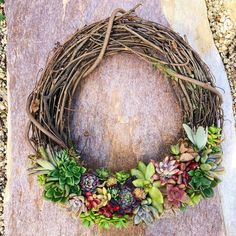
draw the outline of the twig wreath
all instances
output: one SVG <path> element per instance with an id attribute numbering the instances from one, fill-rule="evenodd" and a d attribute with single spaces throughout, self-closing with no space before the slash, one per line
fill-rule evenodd
<path id="1" fill-rule="evenodd" d="M 35 154 L 30 156 L 33 166 L 29 168 L 30 174 L 38 174 L 38 181 L 43 188 L 43 196 L 47 199 L 62 205 L 82 220 L 83 225 L 89 226 L 95 223 L 104 228 L 109 228 L 111 224 L 118 228 L 126 227 L 131 220 L 136 224 L 143 222 L 150 224 L 168 212 L 176 212 L 195 205 L 202 199 L 212 197 L 214 193 L 213 189 L 220 182 L 218 175 L 224 170 L 220 165 L 222 157 L 221 144 L 221 130 L 223 122 L 223 116 L 221 108 L 222 98 L 215 86 L 213 76 L 205 64 L 184 39 L 168 28 L 154 22 L 143 20 L 134 14 L 136 7 L 128 11 L 117 9 L 112 13 L 111 17 L 89 25 L 78 31 L 61 46 L 57 48 L 53 56 L 48 62 L 40 79 L 28 99 L 27 112 L 30 120 L 28 130 L 29 141 L 34 150 Z M 162 72 L 170 79 L 177 97 L 183 110 L 183 125 L 186 135 L 175 144 L 170 147 L 170 151 L 161 161 L 151 160 L 146 164 L 139 160 L 136 167 L 127 172 L 123 171 L 112 173 L 104 167 L 93 170 L 88 169 L 82 164 L 78 154 L 73 147 L 70 130 L 70 114 L 73 96 L 81 80 L 93 72 L 105 56 L 113 55 L 121 52 L 132 53 L 149 63 Z"/>

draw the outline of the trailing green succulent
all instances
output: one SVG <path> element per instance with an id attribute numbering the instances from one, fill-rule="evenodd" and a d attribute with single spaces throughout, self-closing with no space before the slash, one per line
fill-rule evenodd
<path id="1" fill-rule="evenodd" d="M 81 213 L 80 218 L 82 221 L 82 223 L 83 225 L 88 227 L 94 224 L 94 223 L 98 225 L 101 229 L 109 229 L 111 225 L 118 229 L 125 228 L 126 228 L 128 224 L 128 220 L 129 216 L 127 215 L 121 216 L 113 215 L 110 218 L 103 215 L 98 212 L 91 210 L 88 211 L 84 213 Z"/>
<path id="2" fill-rule="evenodd" d="M 80 166 L 73 160 L 71 160 L 67 151 L 63 150 L 54 154 L 49 151 L 41 147 L 39 151 L 40 155 L 41 155 L 41 159 L 36 159 L 36 166 L 30 169 L 30 174 L 39 174 L 38 180 L 44 187 L 44 192 L 43 194 L 46 199 L 56 202 L 65 202 L 68 196 L 73 193 L 78 195 L 81 193 L 79 184 L 81 176 L 87 169 L 81 166 Z"/>
<path id="3" fill-rule="evenodd" d="M 108 179 L 110 175 L 110 171 L 106 168 L 101 167 L 101 168 L 96 169 L 96 173 L 97 177 L 101 180 L 103 180 L 103 181 Z"/>
<path id="4" fill-rule="evenodd" d="M 221 142 L 221 131 L 222 129 L 217 127 L 213 125 L 208 128 L 208 140 L 207 142 L 208 148 L 212 149 L 212 153 L 217 153 L 221 152 L 220 144 Z"/>
<path id="5" fill-rule="evenodd" d="M 155 168 L 153 163 L 151 162 L 146 166 L 143 162 L 139 161 L 137 168 L 138 169 L 131 169 L 131 175 L 136 177 L 138 179 L 136 179 L 132 182 L 135 187 L 143 188 L 144 190 L 151 199 L 152 201 L 152 206 L 153 206 L 161 213 L 163 210 L 163 196 L 160 190 L 159 189 L 160 185 L 160 181 L 154 181 L 152 177 L 155 173 Z"/>
<path id="6" fill-rule="evenodd" d="M 207 127 L 206 130 L 201 126 L 198 127 L 195 133 L 188 125 L 184 124 L 183 123 L 183 127 L 186 133 L 188 138 L 192 143 L 198 150 L 199 151 L 203 150 L 207 143 L 208 134 Z"/>
<path id="7" fill-rule="evenodd" d="M 142 221 L 146 223 L 144 224 L 151 225 L 154 221 L 154 220 L 158 218 L 159 216 L 158 212 L 156 208 L 150 205 L 142 205 L 140 206 L 133 211 L 135 212 L 133 212 L 135 216 L 134 217 L 134 224 L 136 225 L 141 223 Z"/>
<path id="8" fill-rule="evenodd" d="M 191 176 L 191 180 L 189 183 L 190 187 L 191 187 L 188 192 L 190 194 L 191 200 L 196 194 L 196 196 L 200 195 L 204 198 L 209 198 L 213 197 L 214 193 L 213 189 L 219 182 L 219 180 L 217 179 L 212 179 L 214 180 L 209 179 L 207 171 L 201 169 L 197 169 L 195 170 L 190 171 L 187 173 Z"/>
<path id="9" fill-rule="evenodd" d="M 120 184 L 124 184 L 126 181 L 130 176 L 130 174 L 124 171 L 119 171 L 115 173 L 115 176 L 117 180 Z"/>

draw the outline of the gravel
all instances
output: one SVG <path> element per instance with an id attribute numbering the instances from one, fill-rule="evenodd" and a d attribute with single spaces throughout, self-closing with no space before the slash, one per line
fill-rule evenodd
<path id="1" fill-rule="evenodd" d="M 6 68 L 6 22 L 4 21 L 0 21 L 0 235 L 4 235 L 3 209 L 4 187 L 5 189 L 6 179 L 6 156 L 7 134 L 7 89 Z M 0 15 L 3 11 L 2 5 L 1 4 L 0 7 Z"/>
<path id="2" fill-rule="evenodd" d="M 225 8 L 224 1 L 214 0 L 206 0 L 207 7 L 208 11 L 208 16 L 210 25 L 215 43 L 216 46 L 219 52 L 225 67 L 226 72 L 228 77 L 230 86 L 233 99 L 233 105 L 234 117 L 236 120 L 236 24 L 230 17 L 229 11 Z"/>

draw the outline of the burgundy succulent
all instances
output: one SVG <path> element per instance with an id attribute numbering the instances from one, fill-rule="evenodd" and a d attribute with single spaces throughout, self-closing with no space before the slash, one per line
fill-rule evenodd
<path id="1" fill-rule="evenodd" d="M 107 205 L 99 209 L 99 213 L 109 218 L 111 218 L 113 214 L 114 213 L 118 211 L 119 211 L 120 207 L 118 205 L 114 206 L 112 204 L 108 203 Z"/>
<path id="2" fill-rule="evenodd" d="M 101 201 L 101 200 L 96 197 L 96 195 L 95 195 L 90 192 L 86 192 L 85 197 L 86 195 L 86 199 L 85 204 L 88 209 L 93 209 L 91 208 L 95 209 L 97 208 Z"/>
<path id="3" fill-rule="evenodd" d="M 169 202 L 173 207 L 178 208 L 180 207 L 180 205 L 184 198 L 186 193 L 185 192 L 185 191 L 176 186 L 171 185 L 167 185 L 167 198 Z"/>

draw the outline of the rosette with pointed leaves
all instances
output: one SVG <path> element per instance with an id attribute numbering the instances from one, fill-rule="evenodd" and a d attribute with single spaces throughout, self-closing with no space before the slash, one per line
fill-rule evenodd
<path id="1" fill-rule="evenodd" d="M 93 174 L 89 173 L 86 173 L 82 175 L 80 183 L 81 189 L 84 193 L 89 192 L 95 192 L 96 189 L 99 183 L 99 180 L 97 176 Z"/>
<path id="2" fill-rule="evenodd" d="M 117 201 L 122 210 L 126 210 L 129 211 L 133 208 L 133 204 L 134 205 L 136 201 L 134 196 L 131 190 L 130 189 L 125 187 L 126 188 L 121 189 L 118 195 L 118 199 Z"/>
<path id="3" fill-rule="evenodd" d="M 155 176 L 157 180 L 160 180 L 162 185 L 169 183 L 173 183 L 173 181 L 175 182 L 172 177 L 178 173 L 181 172 L 179 168 L 179 162 L 172 157 L 167 156 L 163 161 L 159 162 L 152 161 L 155 167 Z"/>
<path id="4" fill-rule="evenodd" d="M 73 194 L 74 195 L 70 195 L 68 202 L 66 206 L 67 210 L 75 217 L 78 217 L 82 212 L 86 212 L 87 210 L 86 206 L 85 205 L 85 198 L 82 196 L 77 196 Z"/>

